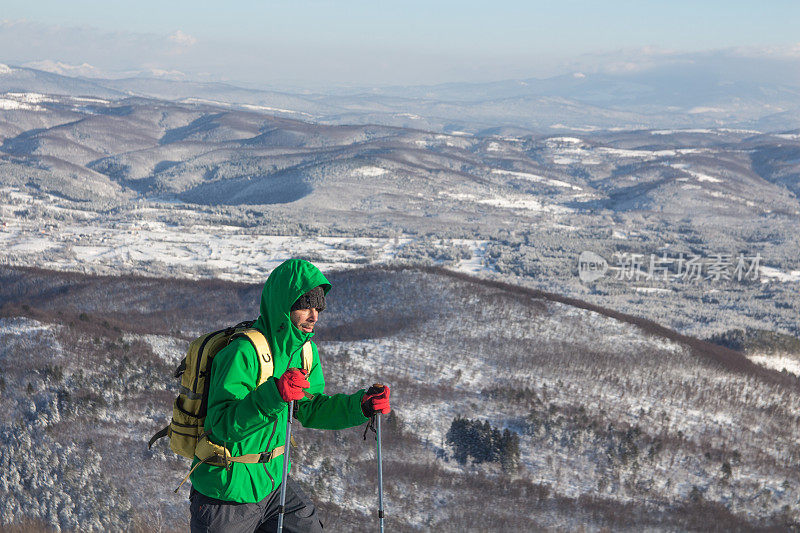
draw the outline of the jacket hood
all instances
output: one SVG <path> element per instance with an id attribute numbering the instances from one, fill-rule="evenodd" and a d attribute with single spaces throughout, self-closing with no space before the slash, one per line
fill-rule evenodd
<path id="1" fill-rule="evenodd" d="M 290 322 L 290 308 L 300 296 L 317 286 L 322 286 L 326 295 L 332 286 L 319 269 L 308 261 L 297 259 L 290 259 L 275 268 L 267 279 L 262 292 L 260 307 L 260 315 L 255 325 L 268 339 L 273 350 L 273 356 L 285 355 L 290 358 L 315 334 L 302 332 Z"/>

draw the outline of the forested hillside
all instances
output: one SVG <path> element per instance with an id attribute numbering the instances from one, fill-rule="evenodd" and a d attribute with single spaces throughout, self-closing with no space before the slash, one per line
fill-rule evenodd
<path id="1" fill-rule="evenodd" d="M 566 530 L 717 529 L 798 528 L 798 436 L 800 382 L 795 376 L 754 366 L 739 352 L 680 335 L 654 324 L 562 297 L 435 270 L 369 268 L 330 274 L 333 289 L 317 335 L 329 393 L 354 391 L 379 379 L 393 386 L 393 414 L 387 419 L 384 449 L 388 531 Z M 185 530 L 188 488 L 172 494 L 188 465 L 161 443 L 148 452 L 145 440 L 165 423 L 175 386 L 170 375 L 187 343 L 198 333 L 254 316 L 261 286 L 229 282 L 90 276 L 5 266 L 0 273 L 0 361 L 3 365 L 0 463 L 3 469 L 0 516 L 4 525 L 31 523 L 66 530 Z M 374 530 L 375 488 L 374 440 L 362 440 L 363 427 L 334 433 L 299 429 L 294 474 L 320 504 L 323 519 L 332 531 Z"/>

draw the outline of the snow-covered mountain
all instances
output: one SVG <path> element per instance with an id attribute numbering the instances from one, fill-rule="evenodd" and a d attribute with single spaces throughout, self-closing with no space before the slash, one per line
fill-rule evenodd
<path id="1" fill-rule="evenodd" d="M 510 80 L 487 83 L 453 83 L 431 86 L 331 89 L 324 92 L 249 89 L 229 84 L 137 77 L 119 79 L 79 78 L 28 68 L 4 66 L 0 73 L 0 92 L 17 91 L 104 97 L 121 94 L 171 100 L 197 101 L 240 108 L 255 108 L 285 116 L 333 124 L 377 124 L 416 128 L 443 132 L 462 131 L 476 132 L 499 127 L 510 127 L 547 132 L 680 128 L 740 128 L 775 131 L 800 128 L 800 79 L 789 70 L 772 69 L 759 80 L 736 73 L 758 65 L 719 68 L 700 62 L 690 62 L 649 69 L 608 73 L 577 73 L 545 79 Z"/>
<path id="2" fill-rule="evenodd" d="M 642 116 L 647 87 L 622 88 L 620 78 L 607 79 L 604 91 L 626 93 L 630 106 L 615 107 L 581 78 L 522 86 L 432 88 L 430 96 L 391 88 L 372 94 L 299 95 L 179 82 L 83 80 L 3 66 L 0 70 L 0 363 L 0 396 L 8 407 L 0 416 L 0 527 L 12 521 L 23 527 L 104 530 L 185 529 L 187 504 L 171 492 L 187 466 L 164 448 L 145 453 L 143 439 L 164 423 L 172 393 L 169 376 L 187 341 L 201 332 L 252 316 L 263 279 L 286 257 L 304 257 L 330 273 L 336 289 L 318 335 L 332 391 L 348 391 L 380 379 L 395 387 L 397 412 L 387 423 L 387 491 L 391 531 L 704 529 L 712 522 L 724 530 L 797 527 L 797 433 L 800 181 L 800 134 L 779 113 L 769 118 L 781 131 L 752 130 L 755 119 L 707 120 L 715 111 Z M 321 503 L 324 518 L 334 532 L 373 529 L 374 469 L 371 447 L 353 432 L 304 432 L 297 475 Z M 554 132 L 552 112 L 573 125 L 659 124 L 657 129 Z M 587 253 L 595 270 L 590 281 L 583 276 Z M 486 510 L 485 494 L 492 493 L 499 505 Z"/>
<path id="3" fill-rule="evenodd" d="M 798 335 L 795 307 L 800 270 L 797 260 L 798 189 L 800 138 L 796 132 L 769 134 L 748 130 L 712 129 L 646 130 L 569 135 L 441 133 L 377 125 L 335 126 L 219 106 L 137 98 L 113 99 L 6 92 L 0 101 L 1 258 L 10 263 L 102 273 L 125 272 L 256 281 L 293 250 L 335 268 L 371 263 L 430 262 L 488 276 L 514 277 L 518 283 L 579 297 L 662 322 L 683 332 L 706 337 L 736 327 L 754 327 Z M 596 252 L 612 263 L 627 254 L 673 258 L 670 280 L 625 277 L 615 270 L 595 285 L 582 284 L 575 267 L 582 251 Z M 720 278 L 708 284 L 676 278 L 679 254 L 698 256 L 710 264 L 718 255 L 760 257 L 763 276 L 755 283 Z M 707 299 L 705 289 L 721 293 Z"/>

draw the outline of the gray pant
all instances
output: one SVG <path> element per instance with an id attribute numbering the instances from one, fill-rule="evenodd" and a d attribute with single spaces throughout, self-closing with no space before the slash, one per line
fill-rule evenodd
<path id="1" fill-rule="evenodd" d="M 271 533 L 277 531 L 280 491 L 279 487 L 261 501 L 254 503 L 242 503 L 220 500 L 208 497 L 192 489 L 190 495 L 191 533 L 255 533 Z M 285 511 L 283 528 L 286 533 L 322 533 L 322 526 L 314 505 L 290 477 L 287 481 Z"/>

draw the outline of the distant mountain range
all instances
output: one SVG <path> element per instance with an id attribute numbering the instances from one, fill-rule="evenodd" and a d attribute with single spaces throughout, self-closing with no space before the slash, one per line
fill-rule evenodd
<path id="1" fill-rule="evenodd" d="M 546 79 L 511 80 L 488 83 L 453 83 L 431 86 L 341 89 L 298 93 L 249 89 L 223 83 L 209 83 L 149 78 L 103 79 L 70 77 L 28 68 L 6 66 L 0 70 L 0 92 L 36 92 L 50 94 L 105 97 L 140 96 L 171 100 L 190 100 L 246 108 L 254 106 L 263 111 L 333 124 L 379 124 L 442 131 L 465 131 L 476 133 L 489 128 L 505 127 L 522 128 L 531 132 L 587 131 L 621 129 L 714 127 L 747 128 L 762 131 L 782 131 L 800 127 L 800 81 L 791 75 L 781 79 L 766 78 L 758 82 L 707 69 L 702 65 L 673 65 L 635 72 L 596 74 L 577 73 Z"/>

